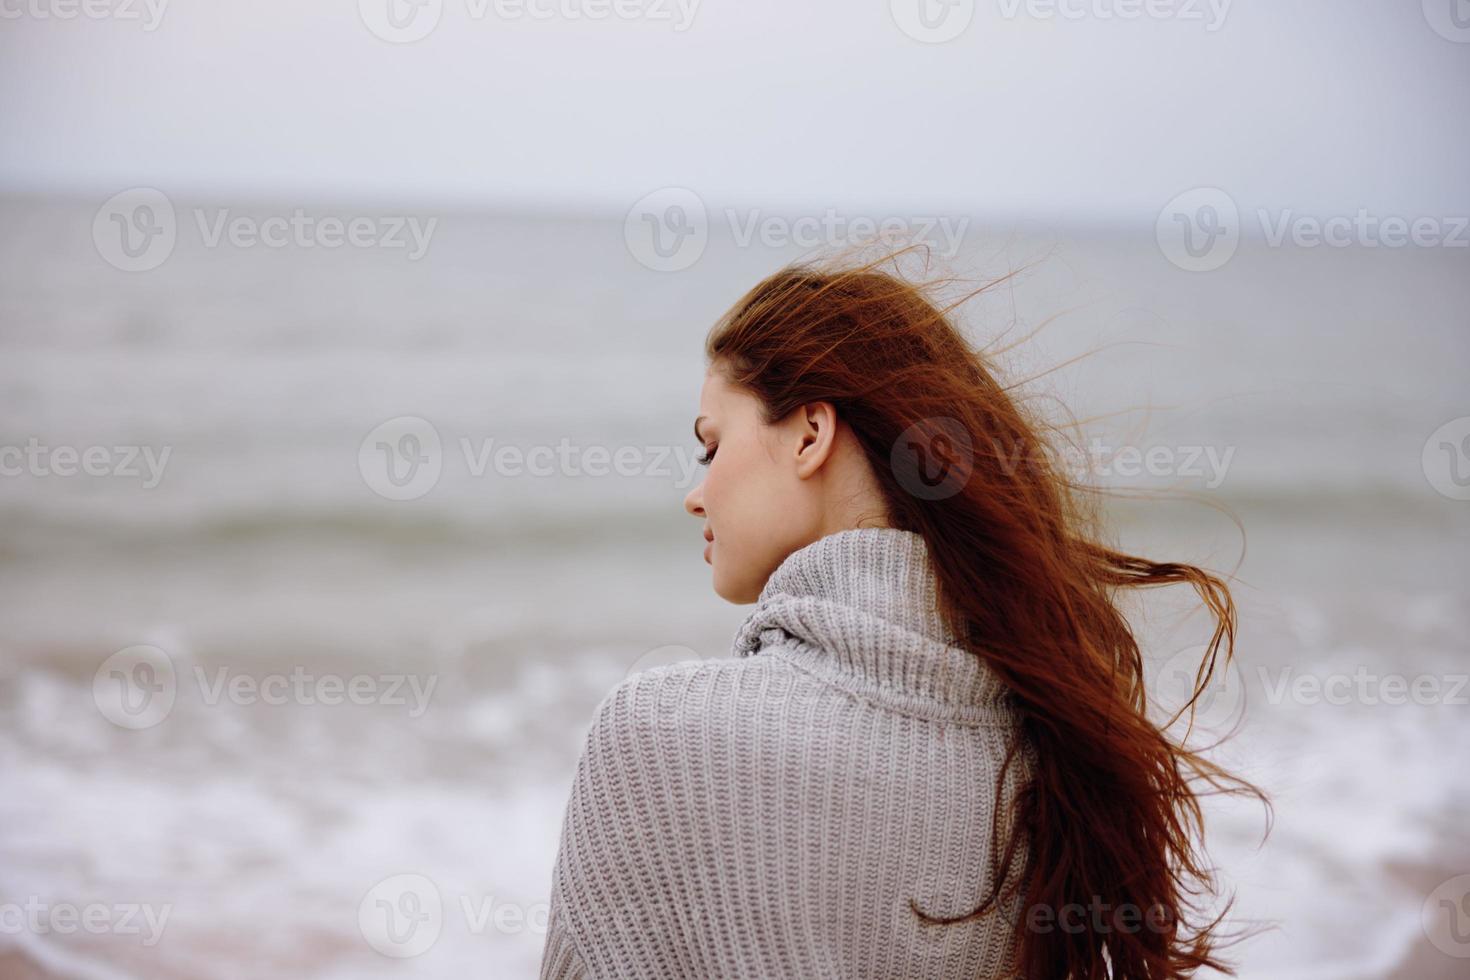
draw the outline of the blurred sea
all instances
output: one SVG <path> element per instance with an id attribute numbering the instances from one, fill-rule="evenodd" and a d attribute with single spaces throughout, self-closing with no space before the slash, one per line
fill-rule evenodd
<path id="1" fill-rule="evenodd" d="M 127 274 L 105 263 L 91 239 L 96 202 L 0 198 L 0 446 L 168 448 L 162 476 L 4 474 L 0 495 L 0 903 L 168 905 L 163 936 L 0 927 L 0 977 L 534 976 L 561 812 L 582 735 L 596 701 L 633 668 L 685 655 L 722 656 L 744 613 L 711 593 L 698 522 L 683 514 L 705 329 L 744 289 L 800 252 L 737 243 L 720 227 L 691 269 L 660 274 L 634 260 L 619 219 L 442 212 L 424 258 L 389 250 L 207 246 L 187 233 L 159 269 Z M 1470 503 L 1438 493 L 1427 441 L 1440 426 L 1470 414 L 1470 258 L 1464 249 L 1271 248 L 1250 239 L 1223 269 L 1195 274 L 1171 266 L 1145 230 L 975 220 L 952 267 L 975 276 L 1025 270 L 968 306 L 966 326 L 981 344 L 1019 345 L 996 360 L 1038 406 L 1064 405 L 1110 446 L 1213 448 L 1228 468 L 1113 481 L 1193 498 L 1120 500 L 1109 508 L 1124 546 L 1152 558 L 1191 561 L 1237 575 L 1239 667 L 1211 697 L 1203 724 L 1246 720 L 1217 755 L 1273 793 L 1277 825 L 1262 848 L 1263 812 L 1246 802 L 1211 802 L 1211 854 L 1239 895 L 1231 921 L 1277 925 L 1234 950 L 1245 978 L 1457 977 L 1464 964 L 1427 942 L 1422 908 L 1437 884 L 1470 870 L 1470 692 L 1455 685 L 1470 669 Z M 358 924 L 375 884 L 401 873 L 427 876 L 443 898 L 442 930 L 430 950 L 404 961 L 375 952 Z M 211 695 L 215 678 L 293 674 L 433 682 L 427 704 L 249 703 Z M 166 651 L 178 679 L 173 711 L 140 731 L 114 725 L 94 697 L 94 677 L 108 656 L 141 643 Z M 416 500 L 388 500 L 365 471 L 380 425 L 406 416 L 426 420 L 441 442 L 439 479 Z M 1207 638 L 1205 619 L 1185 593 L 1152 593 L 1135 614 L 1167 703 L 1180 652 Z M 623 475 L 507 475 L 474 466 L 486 447 L 556 447 L 564 441 L 589 470 L 595 446 L 636 460 Z M 1300 676 L 1433 679 L 1435 702 L 1395 704 L 1358 682 L 1347 699 L 1280 693 Z M 243 213 L 291 213 L 263 202 L 222 202 Z"/>

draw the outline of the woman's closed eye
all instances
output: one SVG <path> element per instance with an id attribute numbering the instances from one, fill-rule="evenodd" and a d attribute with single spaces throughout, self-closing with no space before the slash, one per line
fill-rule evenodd
<path id="1" fill-rule="evenodd" d="M 713 444 L 705 449 L 704 453 L 697 458 L 697 462 L 701 465 L 709 465 L 712 461 L 718 448 L 717 444 Z"/>

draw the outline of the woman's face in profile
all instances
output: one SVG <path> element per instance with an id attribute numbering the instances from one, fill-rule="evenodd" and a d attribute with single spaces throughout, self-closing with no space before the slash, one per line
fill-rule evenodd
<path id="1" fill-rule="evenodd" d="M 732 603 L 755 603 L 764 584 L 781 560 L 806 541 L 805 532 L 819 523 L 815 497 L 808 483 L 797 476 L 796 457 L 800 436 L 791 425 L 768 425 L 762 420 L 759 401 L 754 395 L 727 382 L 719 372 L 708 372 L 702 388 L 696 428 L 707 465 L 706 477 L 685 497 L 685 510 L 704 521 L 707 560 L 712 564 L 714 592 Z"/>

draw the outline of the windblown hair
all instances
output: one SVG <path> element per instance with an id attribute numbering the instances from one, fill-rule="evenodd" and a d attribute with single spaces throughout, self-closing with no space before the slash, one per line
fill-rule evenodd
<path id="1" fill-rule="evenodd" d="M 930 298 L 940 282 L 916 283 L 898 271 L 897 254 L 873 262 L 793 265 L 758 283 L 713 326 L 704 350 L 712 369 L 758 398 L 768 424 L 809 403 L 829 401 L 855 434 L 880 484 L 892 525 L 923 535 L 934 563 L 942 613 L 957 636 L 1003 678 L 1021 715 L 1021 736 L 997 778 L 996 807 L 990 853 L 993 886 L 972 912 L 952 919 L 932 918 L 911 901 L 912 912 L 935 926 L 999 914 L 1005 901 L 1019 901 L 1022 914 L 1014 917 L 1020 974 L 1029 980 L 1190 977 L 1201 966 L 1232 972 L 1218 957 L 1225 910 L 1209 918 L 1204 910 L 1219 888 L 1204 855 L 1201 798 L 1214 791 L 1266 796 L 1169 735 L 1172 723 L 1200 697 L 1215 670 L 1233 655 L 1237 612 L 1221 577 L 1195 566 L 1134 557 L 1103 544 L 1099 488 L 1071 481 L 1046 438 L 1050 429 L 995 379 L 985 357 L 967 341 L 951 317 L 955 307 L 997 283 L 988 283 L 949 303 Z M 1216 621 L 1188 703 L 1167 723 L 1149 719 L 1140 644 L 1116 603 L 1119 590 L 1177 584 L 1190 584 Z M 1081 929 L 1029 928 L 1036 910 L 1059 911 L 1070 906 L 1136 910 L 1148 916 L 1149 927 L 1128 929 L 1086 917 Z M 1031 749 L 1030 777 L 1008 798 L 999 791 L 1024 747 Z"/>

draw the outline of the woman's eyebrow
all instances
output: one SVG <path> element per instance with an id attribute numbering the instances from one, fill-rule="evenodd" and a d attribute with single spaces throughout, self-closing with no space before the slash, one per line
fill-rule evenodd
<path id="1" fill-rule="evenodd" d="M 708 417 L 702 415 L 697 417 L 694 423 L 694 433 L 698 441 L 702 443 L 705 441 L 700 428 L 701 422 L 705 421 Z"/>

